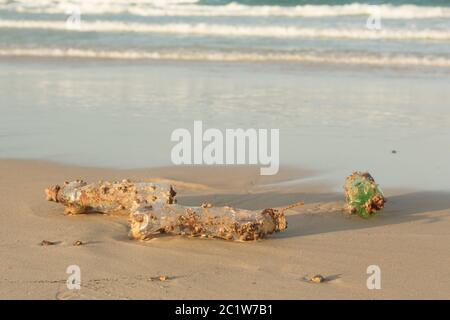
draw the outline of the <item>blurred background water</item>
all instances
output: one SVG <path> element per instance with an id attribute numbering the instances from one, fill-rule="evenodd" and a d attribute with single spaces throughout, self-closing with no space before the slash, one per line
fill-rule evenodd
<path id="1" fill-rule="evenodd" d="M 203 60 L 228 61 L 314 61 L 340 64 L 344 63 L 363 64 L 450 67 L 450 0 L 420 1 L 416 0 L 366 1 L 354 4 L 350 1 L 260 0 L 240 0 L 236 1 L 214 0 L 76 0 L 72 1 L 52 0 L 0 0 L 0 33 L 1 45 L 0 56 L 74 56 L 95 58 Z M 379 29 L 367 28 L 369 16 L 379 22 Z"/>

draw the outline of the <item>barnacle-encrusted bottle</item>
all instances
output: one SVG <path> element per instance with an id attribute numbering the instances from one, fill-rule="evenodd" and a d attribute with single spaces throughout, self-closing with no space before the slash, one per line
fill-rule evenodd
<path id="1" fill-rule="evenodd" d="M 386 200 L 382 192 L 371 175 L 367 172 L 352 172 L 354 173 L 346 178 L 344 187 L 347 204 L 349 210 L 352 214 L 355 213 L 364 218 L 368 218 L 377 211 L 383 209 Z"/>
<path id="2" fill-rule="evenodd" d="M 92 212 L 105 213 L 112 213 L 124 210 L 128 215 L 132 206 L 135 201 L 142 201 L 153 202 L 157 200 L 171 204 L 176 202 L 175 197 L 176 193 L 173 189 L 171 185 L 160 183 L 138 182 L 134 183 L 127 180 L 119 182 L 109 182 L 87 183 L 81 180 L 77 180 L 70 182 L 66 182 L 61 186 L 57 185 L 47 188 L 45 192 L 47 200 L 57 202 L 65 205 L 65 214 L 75 214 Z"/>
<path id="3" fill-rule="evenodd" d="M 146 239 L 151 238 L 160 233 L 166 233 L 180 235 L 186 235 L 196 237 L 219 238 L 229 240 L 238 240 L 242 241 L 257 240 L 275 232 L 280 232 L 286 229 L 287 225 L 284 213 L 287 209 L 303 204 L 303 202 L 296 203 L 286 208 L 280 209 L 268 209 L 251 211 L 229 207 L 214 207 L 210 204 L 204 204 L 200 207 L 187 207 L 175 204 L 169 204 L 159 201 L 150 204 L 145 202 L 136 202 L 134 210 L 130 215 L 130 236 L 135 239 Z"/>

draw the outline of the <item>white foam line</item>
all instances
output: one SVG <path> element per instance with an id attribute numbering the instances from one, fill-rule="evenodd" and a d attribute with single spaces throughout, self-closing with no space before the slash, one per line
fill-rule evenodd
<path id="1" fill-rule="evenodd" d="M 127 13 L 142 16 L 238 16 L 261 17 L 273 16 L 296 17 L 326 17 L 347 16 L 370 15 L 374 13 L 379 13 L 383 19 L 412 19 L 445 18 L 450 17 L 450 7 L 419 6 L 413 5 L 373 5 L 356 3 L 343 5 L 301 5 L 292 7 L 274 6 L 251 6 L 234 3 L 223 5 L 198 5 L 195 0 L 177 0 L 165 1 L 161 0 L 133 1 L 133 5 L 126 1 L 101 0 L 53 1 L 38 0 L 29 2 L 23 1 L 10 2 L 3 0 L 0 4 L 0 9 L 18 12 L 58 14 L 64 14 L 74 6 L 78 6 L 83 14 L 116 14 Z"/>
<path id="2" fill-rule="evenodd" d="M 367 29 L 363 26 L 357 29 L 308 28 L 304 28 L 289 26 L 256 26 L 234 25 L 208 24 L 201 23 L 195 24 L 176 23 L 172 24 L 149 24 L 100 21 L 92 22 L 83 21 L 79 26 L 70 27 L 63 21 L 33 20 L 0 20 L 0 28 L 29 29 L 42 29 L 57 30 L 79 32 L 119 32 L 142 33 L 156 33 L 190 35 L 205 36 L 228 37 L 261 37 L 284 38 L 314 38 L 374 40 L 378 39 L 393 40 L 427 40 L 450 41 L 450 30 L 416 30 L 394 29 L 371 30 Z"/>
<path id="3" fill-rule="evenodd" d="M 244 53 L 234 52 L 230 53 L 222 52 L 205 51 L 201 52 L 169 52 L 147 51 L 116 51 L 94 50 L 72 49 L 58 49 L 46 48 L 26 49 L 19 48 L 15 49 L 0 49 L 0 56 L 7 57 L 39 57 L 62 58 L 117 59 L 140 60 L 173 60 L 196 61 L 239 62 L 284 62 L 328 63 L 333 64 L 366 65 L 371 66 L 412 66 L 435 67 L 450 67 L 450 59 L 441 57 L 426 57 L 406 56 L 400 55 L 394 56 L 354 55 L 334 54 L 268 53 Z"/>

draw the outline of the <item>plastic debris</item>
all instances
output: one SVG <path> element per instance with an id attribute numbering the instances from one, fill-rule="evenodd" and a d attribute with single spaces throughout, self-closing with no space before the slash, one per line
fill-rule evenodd
<path id="1" fill-rule="evenodd" d="M 175 193 L 171 185 L 142 182 L 133 183 L 127 180 L 120 182 L 101 182 L 89 184 L 81 180 L 65 182 L 63 186 L 56 185 L 45 189 L 46 199 L 65 205 L 65 214 L 74 214 L 94 212 L 105 213 L 123 212 L 129 215 L 130 236 L 135 239 L 149 239 L 160 233 L 165 233 L 198 237 L 245 241 L 261 239 L 270 234 L 287 229 L 287 224 L 284 214 L 286 210 L 304 204 L 300 202 L 283 209 L 274 209 L 270 208 L 258 211 L 239 209 L 228 207 L 214 207 L 210 204 L 204 204 L 199 207 L 187 207 L 176 204 Z"/>
<path id="2" fill-rule="evenodd" d="M 346 178 L 344 187 L 346 200 L 348 209 L 351 214 L 355 213 L 364 218 L 368 218 L 376 212 L 383 209 L 386 202 L 387 201 L 382 192 L 371 175 L 367 172 L 355 172 Z"/>
<path id="3" fill-rule="evenodd" d="M 228 206 L 222 207 L 214 207 L 210 204 L 204 204 L 199 207 L 188 207 L 175 204 L 171 205 L 163 202 L 158 201 L 153 203 L 142 203 L 136 202 L 133 212 L 130 215 L 130 237 L 142 240 L 149 239 L 160 233 L 166 233 L 196 237 L 211 238 L 218 238 L 228 240 L 237 240 L 242 241 L 257 240 L 273 233 L 282 231 L 287 228 L 287 224 L 284 213 L 287 209 L 304 204 L 300 202 L 283 209 L 266 209 L 259 211 L 253 211 L 241 209 L 236 209 Z"/>
<path id="4" fill-rule="evenodd" d="M 69 182 L 65 182 L 63 186 L 55 185 L 44 190 L 48 201 L 53 201 L 65 205 L 65 214 L 76 214 L 93 212 L 104 213 L 112 213 L 120 211 L 125 211 L 128 215 L 135 200 L 142 201 L 153 202 L 158 200 L 165 203 L 175 203 L 175 197 L 176 193 L 170 185 L 150 183 L 145 182 L 133 183 L 128 180 L 124 180 L 121 182 L 101 182 L 89 184 L 81 180 Z"/>

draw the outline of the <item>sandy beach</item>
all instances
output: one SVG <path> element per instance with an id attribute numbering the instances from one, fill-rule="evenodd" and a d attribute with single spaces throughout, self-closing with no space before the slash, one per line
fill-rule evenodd
<path id="1" fill-rule="evenodd" d="M 1 275 L 0 298 L 43 299 L 366 299 L 450 299 L 449 247 L 450 243 L 450 196 L 444 192 L 423 192 L 411 190 L 385 190 L 388 201 L 385 211 L 368 220 L 342 214 L 343 195 L 326 186 L 305 182 L 292 185 L 283 183 L 293 179 L 302 180 L 316 173 L 282 168 L 277 178 L 261 177 L 257 168 L 247 167 L 182 167 L 130 170 L 120 170 L 77 167 L 37 161 L 0 160 Z M 45 201 L 43 189 L 49 185 L 76 178 L 92 181 L 129 178 L 134 180 L 155 181 L 167 180 L 175 186 L 178 192 L 179 204 L 196 205 L 205 201 L 220 205 L 226 204 L 247 209 L 260 209 L 268 207 L 281 207 L 303 199 L 306 205 L 287 211 L 288 230 L 261 241 L 243 243 L 172 236 L 164 236 L 143 242 L 128 239 L 126 217 L 95 214 L 65 216 L 61 205 Z M 81 290 L 68 290 L 66 286 L 66 268 L 70 265 L 79 265 L 81 270 Z M 369 265 L 378 265 L 381 270 L 381 290 L 369 290 L 366 285 L 367 277 L 366 270 Z M 328 281 L 319 285 L 303 280 L 316 274 L 322 274 Z M 43 240 L 57 242 L 51 246 L 40 246 Z M 72 246 L 77 239 L 83 242 L 83 246 Z M 159 275 L 168 276 L 164 282 L 158 279 Z"/>

